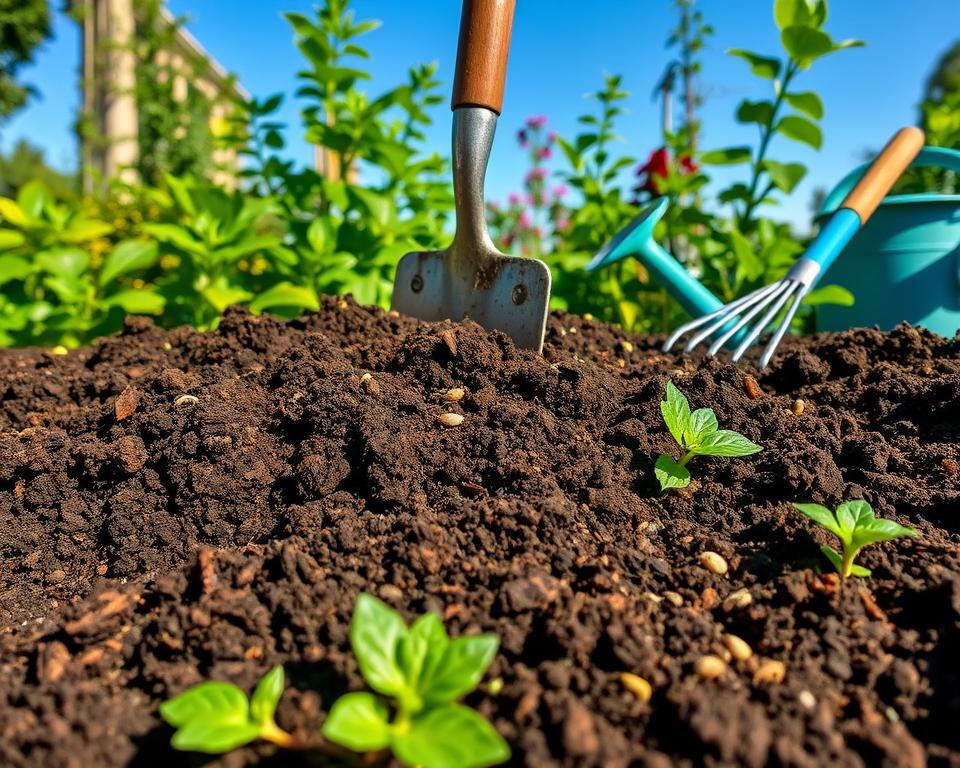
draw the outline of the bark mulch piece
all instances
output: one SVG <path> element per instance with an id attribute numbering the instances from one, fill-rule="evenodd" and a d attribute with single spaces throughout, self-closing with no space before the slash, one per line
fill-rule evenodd
<path id="1" fill-rule="evenodd" d="M 121 335 L 61 357 L 36 349 L 0 352 L 0 765 L 91 766 L 206 764 L 168 748 L 171 732 L 156 715 L 159 702 L 206 678 L 229 679 L 248 690 L 271 665 L 284 663 L 290 684 L 277 713 L 280 725 L 303 736 L 316 733 L 336 695 L 364 687 L 347 641 L 350 615 L 358 591 L 373 592 L 409 617 L 437 610 L 453 633 L 496 631 L 502 646 L 489 675 L 503 679 L 502 691 L 467 697 L 509 741 L 516 766 L 960 766 L 960 344 L 905 325 L 889 333 L 860 330 L 787 341 L 771 369 L 744 383 L 750 367 L 659 353 L 659 338 L 636 337 L 571 315 L 552 315 L 544 356 L 517 351 L 506 338 L 469 323 L 431 325 L 331 298 L 318 313 L 289 324 L 232 309 L 215 332 L 163 331 L 135 318 Z M 722 427 L 738 430 L 765 450 L 741 459 L 695 458 L 690 487 L 660 496 L 651 468 L 658 453 L 675 451 L 658 406 L 668 377 L 699 407 L 714 407 Z M 860 560 L 875 576 L 842 584 L 823 568 L 818 546 L 831 541 L 789 502 L 837 503 L 866 498 L 880 515 L 918 528 L 921 536 L 867 548 Z M 318 757 L 256 745 L 216 761 L 221 765 L 320 764 Z M 708 653 L 728 661 L 720 677 L 706 681 L 694 671 Z M 648 703 L 623 685 L 622 672 L 641 676 L 654 687 Z M 744 661 L 729 657 L 727 633 L 742 638 L 754 654 Z M 721 577 L 700 565 L 704 551 L 719 553 L 730 569 Z M 446 412 L 465 417 L 454 427 L 437 420 Z M 458 403 L 443 399 L 451 387 L 465 390 Z"/>

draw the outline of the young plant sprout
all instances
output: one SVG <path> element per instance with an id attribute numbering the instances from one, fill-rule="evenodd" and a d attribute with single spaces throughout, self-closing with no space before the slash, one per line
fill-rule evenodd
<path id="1" fill-rule="evenodd" d="M 274 714 L 284 688 L 284 674 L 282 666 L 275 666 L 260 680 L 249 700 L 241 689 L 230 683 L 215 681 L 204 682 L 163 703 L 160 707 L 161 718 L 177 729 L 171 741 L 173 748 L 210 754 L 221 754 L 261 738 L 283 747 L 294 745 L 293 736 L 278 727 L 274 719 Z"/>
<path id="2" fill-rule="evenodd" d="M 682 488 L 689 484 L 691 476 L 686 466 L 690 459 L 698 455 L 735 457 L 753 454 L 763 449 L 735 431 L 720 429 L 713 409 L 701 408 L 692 412 L 686 397 L 668 380 L 666 387 L 666 399 L 660 404 L 664 422 L 683 453 L 679 461 L 666 454 L 660 455 L 655 464 L 655 474 L 663 491 L 672 488 Z"/>
<path id="3" fill-rule="evenodd" d="M 400 614 L 369 594 L 358 596 L 351 626 L 351 643 L 363 677 L 373 690 L 393 700 L 393 717 L 385 702 L 370 692 L 347 693 L 335 702 L 321 732 L 328 740 L 360 753 L 390 749 L 404 765 L 428 768 L 480 768 L 505 762 L 511 756 L 507 744 L 483 715 L 455 701 L 475 689 L 495 656 L 499 642 L 496 635 L 484 634 L 450 639 L 438 615 L 429 612 L 407 626 Z"/>
<path id="4" fill-rule="evenodd" d="M 877 518 L 870 504 L 862 500 L 855 500 L 841 504 L 834 513 L 821 505 L 810 503 L 792 505 L 801 512 L 837 536 L 842 544 L 842 555 L 829 546 L 821 546 L 821 551 L 837 570 L 844 579 L 850 576 L 868 577 L 872 574 L 869 569 L 855 564 L 854 561 L 861 548 L 867 545 L 902 537 L 914 537 L 919 534 L 915 529 L 903 526 L 893 521 Z"/>

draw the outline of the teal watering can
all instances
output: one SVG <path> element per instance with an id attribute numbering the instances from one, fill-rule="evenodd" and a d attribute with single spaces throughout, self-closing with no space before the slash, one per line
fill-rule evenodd
<path id="1" fill-rule="evenodd" d="M 848 244 L 843 255 L 826 273 L 825 279 L 848 289 L 854 294 L 855 302 L 851 307 L 825 305 L 817 308 L 817 330 L 841 330 L 852 327 L 877 325 L 887 331 L 903 320 L 951 338 L 960 328 L 960 195 L 924 193 L 889 196 L 885 198 L 872 217 Z M 925 147 L 911 165 L 917 167 L 939 167 L 960 173 L 960 152 L 950 149 Z M 831 215 L 845 194 L 864 173 L 865 166 L 854 170 L 843 179 L 824 201 L 820 211 L 821 217 Z"/>
<path id="2" fill-rule="evenodd" d="M 663 346 L 667 351 L 687 332 L 693 333 L 685 348 L 687 352 L 709 337 L 715 336 L 707 354 L 715 354 L 725 345 L 733 347 L 732 361 L 737 362 L 749 347 L 777 318 L 781 318 L 758 364 L 761 369 L 769 362 L 805 296 L 834 263 L 838 256 L 868 221 L 894 183 L 917 156 L 923 144 L 923 133 L 915 128 L 903 128 L 895 135 L 873 161 L 837 195 L 844 199 L 822 225 L 819 233 L 803 255 L 782 280 L 754 291 L 725 305 L 691 275 L 653 239 L 653 229 L 666 210 L 667 198 L 656 200 L 641 211 L 639 215 L 592 259 L 587 268 L 588 272 L 631 255 L 640 260 L 658 282 L 693 316 L 702 315 L 677 329 Z"/>

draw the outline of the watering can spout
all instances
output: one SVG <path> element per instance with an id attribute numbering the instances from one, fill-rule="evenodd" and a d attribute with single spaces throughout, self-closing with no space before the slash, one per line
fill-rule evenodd
<path id="1" fill-rule="evenodd" d="M 668 197 L 660 197 L 643 208 L 635 218 L 595 255 L 586 268 L 588 272 L 628 257 L 637 258 L 652 275 L 685 310 L 693 316 L 709 314 L 723 308 L 723 303 L 698 281 L 673 257 L 654 240 L 653 233 L 655 226 L 665 213 L 668 203 Z"/>

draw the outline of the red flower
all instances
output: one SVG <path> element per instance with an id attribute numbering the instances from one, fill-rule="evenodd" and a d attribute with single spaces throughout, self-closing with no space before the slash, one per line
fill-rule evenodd
<path id="1" fill-rule="evenodd" d="M 660 194 L 659 179 L 663 179 L 667 177 L 669 172 L 668 168 L 669 156 L 666 148 L 660 148 L 653 151 L 650 155 L 647 163 L 637 169 L 637 175 L 646 175 L 645 181 L 641 184 L 639 189 L 654 194 Z"/>

